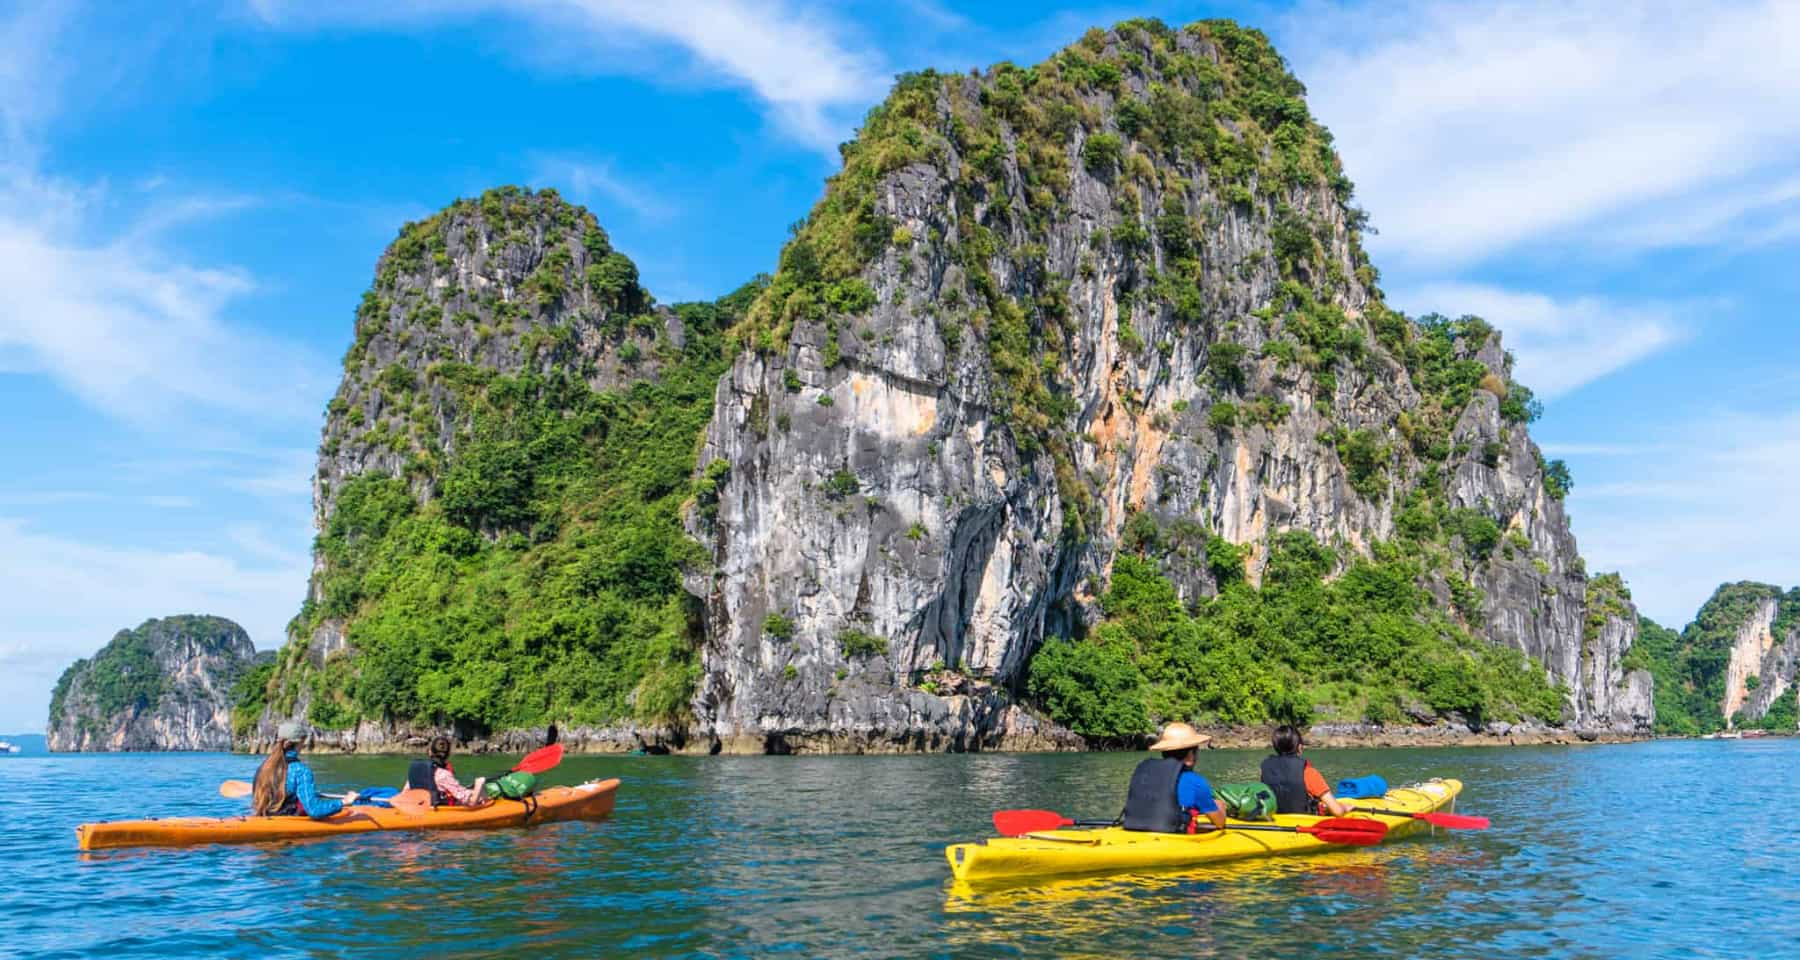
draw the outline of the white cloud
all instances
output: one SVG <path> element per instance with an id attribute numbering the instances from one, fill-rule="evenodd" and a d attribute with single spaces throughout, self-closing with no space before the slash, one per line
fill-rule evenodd
<path id="1" fill-rule="evenodd" d="M 45 174 L 41 164 L 43 131 L 57 116 L 71 58 L 57 54 L 72 4 L 16 7 L 0 19 L 0 290 L 0 372 L 45 375 L 81 400 L 113 416 L 145 426 L 173 427 L 172 415 L 197 411 L 265 414 L 314 414 L 322 365 L 291 345 L 228 324 L 225 309 L 253 288 L 252 278 L 233 266 L 196 263 L 169 248 L 165 237 L 172 228 L 242 209 L 247 199 L 172 194 L 154 177 L 125 192 Z M 118 210 L 136 204 L 137 212 L 118 223 Z"/>
<path id="2" fill-rule="evenodd" d="M 38 533 L 16 519 L 0 517 L 0 584 L 0 625 L 0 730 L 41 729 L 53 681 L 70 662 L 94 653 L 121 628 L 133 627 L 151 617 L 198 612 L 227 617 L 244 626 L 261 648 L 278 645 L 286 622 L 298 608 L 310 569 L 306 556 L 250 541 L 257 562 L 248 564 L 227 556 L 197 551 L 102 546 Z"/>
<path id="3" fill-rule="evenodd" d="M 317 464 L 317 452 L 309 448 L 261 451 L 232 451 L 224 464 L 226 485 L 239 491 L 259 496 L 278 498 L 308 497 Z"/>
<path id="4" fill-rule="evenodd" d="M 1680 628 L 1720 583 L 1752 579 L 1787 586 L 1800 582 L 1800 500 L 1792 496 L 1792 479 L 1800 470 L 1800 411 L 1792 408 L 1764 415 L 1717 410 L 1669 426 L 1658 433 L 1659 442 L 1673 452 L 1656 452 L 1604 467 L 1617 480 L 1583 483 L 1584 470 L 1578 462 L 1570 509 L 1590 570 L 1619 569 L 1626 576 L 1639 608 L 1664 625 Z"/>
<path id="5" fill-rule="evenodd" d="M 1667 445 L 1658 443 L 1640 443 L 1634 444 L 1612 443 L 1545 443 L 1540 446 L 1543 453 L 1553 456 L 1625 457 L 1665 453 L 1674 449 Z"/>
<path id="6" fill-rule="evenodd" d="M 531 157 L 535 172 L 531 178 L 534 186 L 555 188 L 571 199 L 589 206 L 598 198 L 629 211 L 644 220 L 662 220 L 671 216 L 672 206 L 644 184 L 621 177 L 614 171 L 612 162 L 549 154 L 538 154 Z"/>
<path id="7" fill-rule="evenodd" d="M 55 60 L 47 55 L 47 50 L 64 26 L 64 19 L 69 13 L 67 5 L 43 4 L 35 7 L 23 6 L 13 15 L 0 20 L 0 157 L 19 152 L 30 147 L 33 133 L 53 109 L 61 77 Z"/>
<path id="8" fill-rule="evenodd" d="M 90 491 L 58 490 L 42 490 L 38 491 L 0 491 L 0 507 L 41 507 L 80 503 L 126 502 L 163 509 L 186 509 L 195 506 L 194 498 L 185 495 L 155 494 L 127 497 Z"/>
<path id="9" fill-rule="evenodd" d="M 1513 291 L 1477 284 L 1435 284 L 1391 294 L 1391 302 L 1415 315 L 1432 312 L 1479 315 L 1503 331 L 1505 343 L 1516 357 L 1515 378 L 1546 398 L 1559 396 L 1680 341 L 1693 325 L 1692 317 L 1719 308 L 1702 304 L 1625 303 L 1596 297 L 1557 299 L 1535 293 Z"/>
<path id="10" fill-rule="evenodd" d="M 324 364 L 295 345 L 233 325 L 226 318 L 227 307 L 254 287 L 248 275 L 232 267 L 191 264 L 159 243 L 156 234 L 169 217 L 193 216 L 196 206 L 180 200 L 183 210 L 165 212 L 159 206 L 121 231 L 95 237 L 101 190 L 86 190 L 33 175 L 17 174 L 0 180 L 0 287 L 8 292 L 0 311 L 0 343 L 6 346 L 15 366 L 46 375 L 83 401 L 108 414 L 144 426 L 168 426 L 171 416 L 195 410 L 296 418 L 313 416 Z"/>
<path id="11" fill-rule="evenodd" d="M 1717 246 L 1748 248 L 1778 243 L 1800 233 L 1800 178 L 1716 191 L 1701 203 L 1640 211 L 1598 231 L 1597 240 L 1614 248 L 1627 249 Z"/>
<path id="12" fill-rule="evenodd" d="M 674 3 L 649 0 L 448 0 L 440 3 L 404 2 L 391 4 L 323 3 L 312 0 L 251 0 L 250 10 L 268 26 L 289 30 L 345 25 L 373 28 L 407 27 L 446 20 L 499 15 L 525 23 L 535 30 L 529 53 L 540 56 L 564 52 L 557 66 L 589 72 L 632 73 L 658 83 L 677 78 L 673 70 L 639 55 L 644 47 L 674 48 L 714 84 L 743 88 L 759 100 L 775 124 L 806 144 L 828 152 L 849 135 L 861 110 L 884 91 L 888 80 L 876 53 L 846 45 L 830 5 L 738 0 L 688 0 Z"/>
<path id="13" fill-rule="evenodd" d="M 51 506 L 83 502 L 89 502 L 104 499 L 101 494 L 91 491 L 65 490 L 44 490 L 40 491 L 14 491 L 0 492 L 0 507 L 32 507 Z"/>
<path id="14" fill-rule="evenodd" d="M 1283 46 L 1310 87 L 1310 104 L 1335 135 L 1350 174 L 1382 233 L 1370 247 L 1422 265 L 1458 264 L 1589 233 L 1635 248 L 1691 243 L 1689 235 L 1662 225 L 1691 222 L 1701 235 L 1767 217 L 1772 209 L 1794 211 L 1792 160 L 1800 146 L 1800 5 L 1787 0 L 1732 3 L 1569 4 L 1544 0 L 1466 4 L 1429 0 L 1381 7 L 1311 4 L 1289 20 L 1282 31 Z M 1722 197 L 1737 208 L 1718 209 Z"/>

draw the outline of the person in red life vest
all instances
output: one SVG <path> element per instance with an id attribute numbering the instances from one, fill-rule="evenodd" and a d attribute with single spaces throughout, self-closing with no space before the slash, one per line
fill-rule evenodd
<path id="1" fill-rule="evenodd" d="M 1121 823 L 1124 829 L 1168 833 L 1193 833 L 1200 818 L 1208 819 L 1215 829 L 1224 830 L 1226 818 L 1207 781 L 1193 770 L 1199 748 L 1212 740 L 1184 723 L 1171 723 L 1149 749 L 1162 752 L 1161 758 L 1150 758 L 1139 763 L 1132 775 Z"/>
<path id="2" fill-rule="evenodd" d="M 1275 793 L 1278 813 L 1341 816 L 1353 809 L 1350 805 L 1334 797 L 1324 777 L 1300 755 L 1304 747 L 1303 739 L 1297 727 L 1284 724 L 1276 728 L 1272 737 L 1272 746 L 1276 755 L 1265 758 L 1261 765 L 1261 781 Z"/>
<path id="3" fill-rule="evenodd" d="M 408 774 L 408 788 L 424 789 L 430 792 L 433 805 L 472 807 L 485 806 L 489 801 L 484 792 L 485 778 L 477 778 L 470 787 L 463 786 L 454 773 L 449 760 L 452 749 L 452 740 L 446 736 L 437 736 L 429 743 L 427 761 L 414 760 Z"/>
<path id="4" fill-rule="evenodd" d="M 317 790 L 313 774 L 309 766 L 298 758 L 299 745 L 308 731 L 296 720 L 281 723 L 271 752 L 258 768 L 253 785 L 253 813 L 257 816 L 300 815 L 321 819 L 334 815 L 358 798 L 354 791 L 341 799 L 322 796 Z"/>

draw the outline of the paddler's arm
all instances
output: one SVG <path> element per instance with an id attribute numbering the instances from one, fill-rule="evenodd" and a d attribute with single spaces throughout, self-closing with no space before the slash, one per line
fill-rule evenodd
<path id="1" fill-rule="evenodd" d="M 1303 780 L 1308 793 L 1315 799 L 1320 808 L 1332 816 L 1342 816 L 1350 812 L 1352 806 L 1335 798 L 1323 776 L 1308 761 L 1304 768 Z"/>
<path id="2" fill-rule="evenodd" d="M 356 800 L 357 794 L 353 790 L 341 799 L 327 797 L 319 793 L 310 767 L 302 763 L 291 765 L 293 793 L 308 816 L 314 819 L 321 819 L 334 815 Z"/>
<path id="3" fill-rule="evenodd" d="M 1209 783 L 1198 774 L 1191 771 L 1184 771 L 1180 776 L 1177 789 L 1178 801 L 1182 808 L 1205 816 L 1212 824 L 1215 829 L 1222 830 L 1226 828 L 1226 815 L 1221 805 L 1217 802 Z"/>

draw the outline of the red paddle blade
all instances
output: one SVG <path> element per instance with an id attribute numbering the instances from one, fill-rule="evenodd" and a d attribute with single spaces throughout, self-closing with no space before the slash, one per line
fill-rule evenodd
<path id="1" fill-rule="evenodd" d="M 559 742 L 530 752 L 516 765 L 511 769 L 515 772 L 524 772 L 534 774 L 540 774 L 558 765 L 563 757 L 563 745 Z"/>
<path id="2" fill-rule="evenodd" d="M 1004 810 L 993 813 L 993 822 L 997 833 L 1003 836 L 1017 836 L 1032 832 L 1054 830 L 1064 826 L 1073 825 L 1074 821 L 1052 811 L 1042 810 Z"/>
<path id="3" fill-rule="evenodd" d="M 1437 812 L 1414 814 L 1416 818 L 1438 827 L 1449 829 L 1460 829 L 1483 830 L 1490 828 L 1490 820 L 1486 817 Z"/>
<path id="4" fill-rule="evenodd" d="M 1298 832 L 1314 835 L 1325 842 L 1355 845 L 1373 845 L 1381 842 L 1388 830 L 1387 825 L 1378 821 L 1363 819 L 1341 818 L 1329 818 L 1312 825 L 1297 827 Z"/>
<path id="5" fill-rule="evenodd" d="M 1312 834 L 1324 843 L 1365 846 L 1379 845 L 1383 839 L 1383 834 L 1362 831 L 1349 831 L 1325 829 L 1308 829 L 1303 831 Z"/>

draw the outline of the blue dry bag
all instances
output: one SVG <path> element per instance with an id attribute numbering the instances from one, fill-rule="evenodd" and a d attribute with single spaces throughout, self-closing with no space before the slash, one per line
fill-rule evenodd
<path id="1" fill-rule="evenodd" d="M 1367 799 L 1384 797 L 1389 789 L 1384 778 L 1377 775 L 1368 775 L 1363 777 L 1344 779 L 1337 782 L 1334 793 L 1339 799 Z"/>

